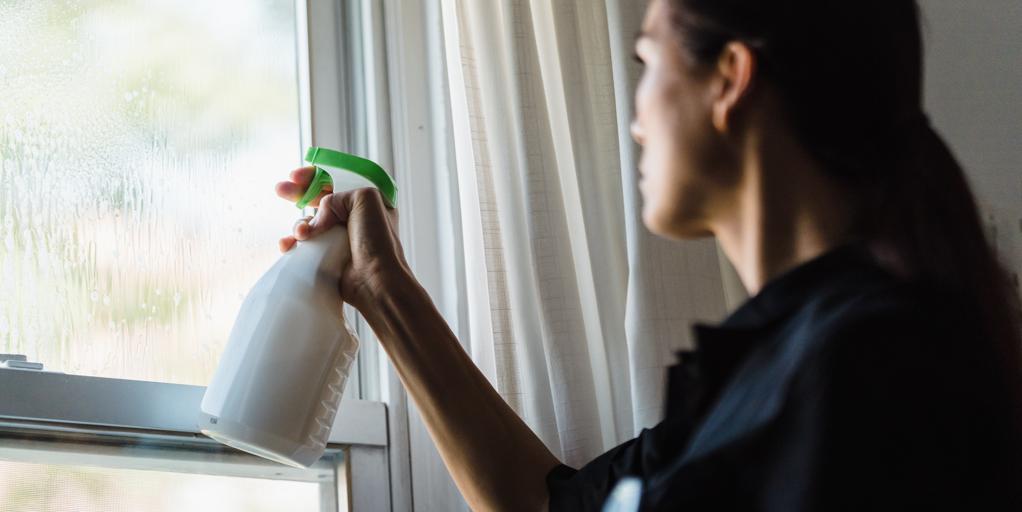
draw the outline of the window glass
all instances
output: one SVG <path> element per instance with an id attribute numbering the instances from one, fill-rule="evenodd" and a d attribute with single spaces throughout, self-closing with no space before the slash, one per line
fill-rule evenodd
<path id="1" fill-rule="evenodd" d="M 299 210 L 274 197 L 272 185 L 300 163 L 295 17 L 292 0 L 5 0 L 0 3 L 0 205 L 0 352 L 25 354 L 51 369 L 70 373 L 205 385 L 212 373 L 244 294 L 277 257 L 276 238 L 288 231 Z"/>
<path id="2" fill-rule="evenodd" d="M 0 510 L 43 512 L 137 512 L 276 512 L 283 511 L 296 512 L 320 510 L 318 483 L 263 480 L 259 479 L 133 470 L 35 464 L 0 461 Z"/>

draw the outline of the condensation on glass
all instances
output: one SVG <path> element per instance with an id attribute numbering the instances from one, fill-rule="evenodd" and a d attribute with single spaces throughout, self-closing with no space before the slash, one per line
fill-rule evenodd
<path id="1" fill-rule="evenodd" d="M 298 211 L 274 196 L 272 185 L 300 163 L 294 4 L 288 0 L 108 0 L 70 1 L 2 0 L 0 8 L 0 352 L 24 354 L 54 370 L 70 373 L 205 385 L 212 372 L 244 293 L 277 257 L 276 239 L 289 230 Z"/>
<path id="2" fill-rule="evenodd" d="M 316 483 L 134 470 L 51 465 L 0 461 L 0 511 L 67 512 L 91 512 L 140 511 L 153 512 L 296 512 L 320 510 L 320 486 Z"/>

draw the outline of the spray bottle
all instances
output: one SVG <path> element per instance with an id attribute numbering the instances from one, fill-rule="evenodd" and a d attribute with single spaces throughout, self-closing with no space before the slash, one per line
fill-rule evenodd
<path id="1" fill-rule="evenodd" d="M 343 318 L 338 281 L 350 258 L 349 240 L 345 226 L 336 226 L 313 239 L 303 242 L 280 258 L 258 281 L 244 300 L 213 378 L 202 399 L 199 426 L 204 434 L 226 445 L 294 467 L 307 467 L 322 457 L 359 341 Z M 372 161 L 327 149 L 314 147 L 308 150 L 305 160 L 316 166 L 316 173 L 307 191 L 297 206 L 302 209 L 330 183 L 336 192 L 371 186 L 378 188 L 389 206 L 394 207 L 397 187 L 384 170 Z"/>

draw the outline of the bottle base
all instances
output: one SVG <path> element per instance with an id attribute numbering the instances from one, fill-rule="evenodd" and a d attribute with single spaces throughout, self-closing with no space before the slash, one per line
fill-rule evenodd
<path id="1" fill-rule="evenodd" d="M 213 416 L 203 412 L 200 427 L 200 431 L 205 435 L 221 443 L 245 452 L 289 466 L 302 469 L 307 468 L 317 461 L 322 455 L 325 447 L 316 448 L 294 442 L 273 434 L 260 431 L 243 424 L 219 417 Z"/>

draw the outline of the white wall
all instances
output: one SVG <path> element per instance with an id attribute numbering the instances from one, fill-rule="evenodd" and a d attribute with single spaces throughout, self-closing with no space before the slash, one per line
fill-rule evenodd
<path id="1" fill-rule="evenodd" d="M 1017 284 L 1022 272 L 1022 0 L 921 0 L 926 58 L 926 105 L 933 123 L 945 138 L 966 170 L 981 206 L 988 231 Z"/>

